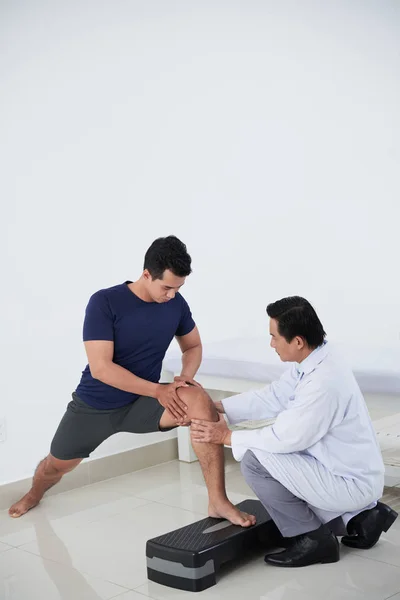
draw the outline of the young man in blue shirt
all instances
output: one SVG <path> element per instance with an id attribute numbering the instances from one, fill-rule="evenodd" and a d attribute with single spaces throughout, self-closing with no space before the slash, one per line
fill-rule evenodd
<path id="1" fill-rule="evenodd" d="M 143 273 L 136 282 L 127 281 L 114 287 L 98 291 L 90 298 L 85 315 L 83 334 L 88 363 L 52 441 L 50 453 L 39 465 L 35 473 L 31 490 L 8 511 L 11 517 L 20 517 L 39 503 L 45 492 L 95 450 L 105 439 L 118 432 L 144 433 L 168 430 L 180 425 L 188 425 L 194 417 L 218 422 L 218 413 L 211 399 L 193 379 L 201 362 L 202 350 L 200 336 L 188 305 L 179 292 L 191 270 L 191 259 L 184 244 L 174 236 L 156 239 L 146 253 Z M 255 521 L 254 517 L 241 512 L 230 503 L 225 493 L 223 449 L 210 444 L 198 447 L 197 452 L 207 484 L 210 500 L 210 514 L 223 517 L 243 526 L 251 526 Z M 159 384 L 164 355 L 175 336 L 182 351 L 182 373 L 172 384 Z M 188 389 L 183 399 L 176 393 L 179 388 Z"/>

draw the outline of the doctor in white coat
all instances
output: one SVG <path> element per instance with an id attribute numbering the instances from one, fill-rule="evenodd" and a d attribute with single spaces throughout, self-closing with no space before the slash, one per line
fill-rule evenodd
<path id="1" fill-rule="evenodd" d="M 282 360 L 293 363 L 278 381 L 263 389 L 233 396 L 216 403 L 218 411 L 226 414 L 230 423 L 234 424 L 249 419 L 258 420 L 276 418 L 273 425 L 253 430 L 230 431 L 223 416 L 218 423 L 193 419 L 191 426 L 192 441 L 231 445 L 235 459 L 239 461 L 246 481 L 266 508 L 277 527 L 275 542 L 287 549 L 282 552 L 265 555 L 266 562 L 279 566 L 292 567 L 339 561 L 339 546 L 335 534 L 346 534 L 342 542 L 355 548 L 370 548 L 377 542 L 382 531 L 387 531 L 397 516 L 396 512 L 378 501 L 383 492 L 384 468 L 380 450 L 363 396 L 351 371 L 331 349 L 322 325 L 315 311 L 308 301 L 299 297 L 288 297 L 271 304 L 266 308 L 270 319 L 271 344 Z"/>

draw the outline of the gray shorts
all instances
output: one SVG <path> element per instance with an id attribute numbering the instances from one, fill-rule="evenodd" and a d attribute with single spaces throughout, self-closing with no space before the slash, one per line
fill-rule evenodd
<path id="1" fill-rule="evenodd" d="M 159 423 L 164 409 L 155 398 L 141 396 L 131 404 L 120 408 L 110 409 L 96 409 L 83 402 L 74 391 L 72 398 L 53 438 L 50 451 L 51 455 L 60 460 L 68 460 L 88 457 L 102 442 L 115 433 L 126 432 L 141 434 L 160 431 Z M 167 431 L 175 427 L 161 430 Z"/>

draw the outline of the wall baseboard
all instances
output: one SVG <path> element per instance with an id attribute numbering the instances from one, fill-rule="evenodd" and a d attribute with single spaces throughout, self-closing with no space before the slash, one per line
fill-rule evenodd
<path id="1" fill-rule="evenodd" d="M 61 482 L 49 490 L 46 495 L 54 495 L 101 481 L 174 460 L 178 458 L 178 447 L 176 438 L 170 439 L 127 451 L 81 463 L 76 469 L 62 478 Z M 30 488 L 32 479 L 28 478 L 0 486 L 0 510 L 8 509 L 12 504 L 20 499 Z"/>

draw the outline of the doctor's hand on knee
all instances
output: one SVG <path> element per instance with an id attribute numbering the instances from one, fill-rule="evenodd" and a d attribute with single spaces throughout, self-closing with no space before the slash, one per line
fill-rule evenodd
<path id="1" fill-rule="evenodd" d="M 206 421 L 197 419 L 192 419 L 191 428 L 191 441 L 197 443 L 211 443 L 223 445 L 231 445 L 231 433 L 225 420 L 221 414 L 218 414 L 219 421 L 217 422 Z"/>

